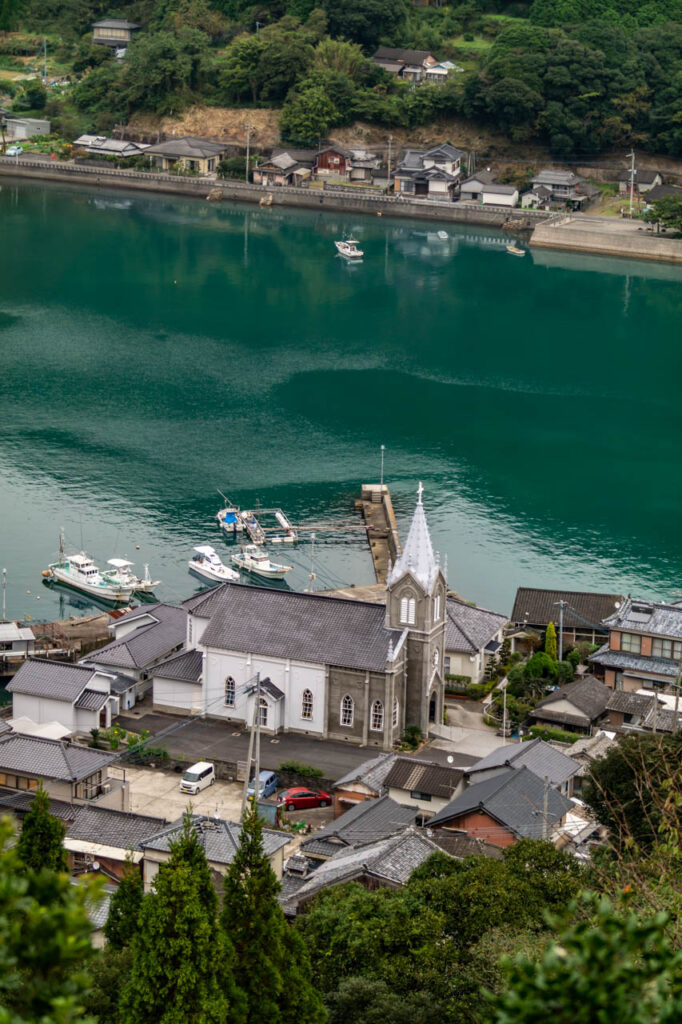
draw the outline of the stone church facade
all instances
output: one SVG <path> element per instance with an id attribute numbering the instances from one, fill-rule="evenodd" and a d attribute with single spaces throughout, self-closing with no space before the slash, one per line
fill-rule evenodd
<path id="1" fill-rule="evenodd" d="M 415 725 L 426 735 L 430 724 L 443 721 L 444 676 L 447 582 L 429 535 L 420 486 L 416 508 L 402 553 L 389 573 L 385 605 L 229 583 L 187 601 L 187 643 L 184 650 L 153 669 L 154 707 L 168 712 L 201 714 L 241 726 L 253 723 L 257 700 L 263 733 L 297 732 L 389 751 L 408 726 Z"/>

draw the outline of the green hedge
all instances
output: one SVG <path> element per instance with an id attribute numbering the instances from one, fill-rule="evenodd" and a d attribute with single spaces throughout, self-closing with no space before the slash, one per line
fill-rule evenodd
<path id="1" fill-rule="evenodd" d="M 571 744 L 583 737 L 578 734 L 549 727 L 536 725 L 530 727 L 529 731 L 532 738 L 540 738 L 546 741 L 551 740 Z"/>
<path id="2" fill-rule="evenodd" d="M 281 762 L 279 766 L 279 771 L 295 774 L 311 778 L 320 778 L 324 777 L 324 772 L 318 768 L 293 760 Z"/>

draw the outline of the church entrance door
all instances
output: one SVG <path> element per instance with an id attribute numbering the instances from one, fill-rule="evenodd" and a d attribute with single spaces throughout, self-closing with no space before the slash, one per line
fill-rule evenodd
<path id="1" fill-rule="evenodd" d="M 436 719 L 436 697 L 434 693 L 431 698 L 429 704 L 429 723 L 435 723 Z"/>

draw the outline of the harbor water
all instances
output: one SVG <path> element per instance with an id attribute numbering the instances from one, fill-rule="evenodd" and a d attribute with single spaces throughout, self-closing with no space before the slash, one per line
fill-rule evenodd
<path id="1" fill-rule="evenodd" d="M 277 208 L 263 208 L 3 180 L 0 197 L 0 563 L 8 569 L 7 615 L 43 619 L 90 611 L 87 598 L 59 595 L 42 585 L 41 572 L 55 556 L 62 524 L 70 547 L 85 550 L 101 565 L 111 556 L 127 556 L 162 580 L 158 598 L 179 601 L 201 586 L 186 570 L 194 545 L 212 542 L 227 563 L 231 549 L 214 524 L 221 489 L 244 508 L 282 507 L 294 523 L 315 526 L 316 589 L 373 582 L 372 564 L 354 502 L 362 483 L 379 481 L 381 444 L 385 444 L 385 475 L 404 537 L 420 480 L 435 545 L 448 560 L 449 585 L 470 600 L 508 613 L 518 585 L 617 591 L 675 600 L 682 577 L 682 416 L 679 332 L 682 271 L 665 265 L 535 251 L 518 260 L 505 252 L 510 238 L 486 229 Z M 285 583 L 298 590 L 310 585 L 311 547 L 305 530 L 300 545 L 268 548 L 271 559 L 294 565 Z M 334 240 L 355 237 L 366 258 L 355 266 L 335 254 Z"/>

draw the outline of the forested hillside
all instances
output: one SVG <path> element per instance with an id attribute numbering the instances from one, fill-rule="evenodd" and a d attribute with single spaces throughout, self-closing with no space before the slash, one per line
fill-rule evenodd
<path id="1" fill-rule="evenodd" d="M 559 159 L 590 158 L 605 149 L 630 146 L 672 156 L 682 154 L 682 0 L 535 0 L 529 5 L 501 0 L 469 0 L 439 8 L 415 7 L 407 0 L 267 0 L 253 5 L 246 0 L 136 0 L 116 6 L 116 0 L 0 0 L 0 28 L 49 38 L 53 52 L 75 84 L 59 98 L 50 96 L 47 109 L 58 126 L 107 130 L 139 111 L 176 115 L 194 101 L 215 106 L 282 106 L 280 126 L 284 139 L 311 142 L 357 120 L 390 128 L 410 128 L 455 115 L 505 133 L 514 143 L 541 142 Z M 395 78 L 369 60 L 377 44 L 425 49 L 458 65 L 445 84 L 413 85 Z M 142 25 L 123 62 L 117 62 L 107 48 L 91 45 L 91 22 L 105 16 L 128 18 Z M 17 52 L 17 36 L 0 36 L 0 56 Z M 28 106 L 39 108 L 46 98 L 34 94 Z"/>

